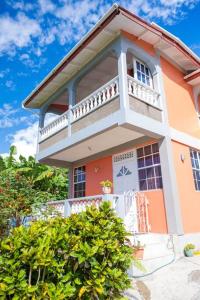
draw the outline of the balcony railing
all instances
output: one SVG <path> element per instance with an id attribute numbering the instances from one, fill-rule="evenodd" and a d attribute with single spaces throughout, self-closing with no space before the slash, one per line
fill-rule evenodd
<path id="1" fill-rule="evenodd" d="M 105 84 L 105 85 L 101 87 L 93 93 L 81 101 L 72 108 L 72 113 L 73 117 L 72 120 L 73 122 L 93 111 L 97 109 L 99 107 L 103 105 L 119 95 L 119 91 L 118 76 L 117 76 L 109 82 Z"/>
<path id="2" fill-rule="evenodd" d="M 119 95 L 119 89 L 118 76 L 117 76 L 103 86 L 101 87 L 93 93 L 72 107 L 71 112 L 72 116 L 71 123 L 72 123 L 87 115 L 88 114 L 107 103 Z M 61 115 L 52 122 L 40 130 L 40 134 L 39 141 L 41 141 L 49 137 L 55 133 L 59 131 L 68 125 L 69 125 L 69 111 L 68 111 Z"/>
<path id="3" fill-rule="evenodd" d="M 139 81 L 132 77 L 128 75 L 128 91 L 129 95 L 130 95 L 141 100 L 146 103 L 157 108 L 161 109 L 160 94 L 149 86 L 145 85 Z"/>
<path id="4" fill-rule="evenodd" d="M 133 233 L 148 233 L 150 230 L 149 218 L 148 209 L 148 200 L 144 194 L 139 192 L 133 192 L 131 191 L 120 195 L 111 194 L 107 195 L 98 195 L 86 197 L 70 199 L 59 201 L 53 201 L 48 203 L 49 206 L 53 208 L 57 211 L 64 217 L 70 216 L 71 214 L 78 213 L 85 211 L 86 207 L 93 205 L 98 208 L 102 201 L 111 201 L 112 205 L 119 217 L 121 217 L 124 221 L 125 226 L 127 230 Z"/>
<path id="5" fill-rule="evenodd" d="M 49 137 L 55 133 L 59 131 L 68 125 L 68 111 L 61 115 L 46 126 L 40 130 L 40 141 L 41 141 Z"/>
<path id="6" fill-rule="evenodd" d="M 119 95 L 119 80 L 117 76 L 103 86 L 71 108 L 71 111 L 68 111 L 61 115 L 49 124 L 40 130 L 40 134 L 39 141 L 42 141 L 47 138 L 64 128 L 89 114 L 110 101 Z M 128 75 L 128 94 L 156 108 L 161 109 L 160 94 L 156 91 L 140 82 L 132 77 Z"/>

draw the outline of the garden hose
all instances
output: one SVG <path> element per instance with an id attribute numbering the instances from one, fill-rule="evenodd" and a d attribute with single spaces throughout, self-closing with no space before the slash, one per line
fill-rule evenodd
<path id="1" fill-rule="evenodd" d="M 159 270 L 171 264 L 175 261 L 176 257 L 174 244 L 173 239 L 173 235 L 170 235 L 170 237 L 168 241 L 168 243 L 171 242 L 172 244 L 173 253 L 173 257 L 172 260 L 169 261 L 169 262 L 158 267 L 152 271 L 144 274 L 142 275 L 137 275 L 133 276 L 135 275 L 130 276 L 131 280 L 133 277 L 134 279 L 146 277 L 153 274 Z M 168 248 L 170 249 L 169 246 Z"/>

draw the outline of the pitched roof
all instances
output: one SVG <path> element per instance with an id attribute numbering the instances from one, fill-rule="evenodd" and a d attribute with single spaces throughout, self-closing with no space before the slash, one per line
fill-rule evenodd
<path id="1" fill-rule="evenodd" d="M 178 38 L 156 24 L 154 23 L 149 23 L 122 7 L 114 4 L 111 8 L 98 22 L 80 41 L 42 81 L 27 97 L 23 102 L 23 107 L 39 108 L 45 101 L 61 87 L 73 76 L 101 50 L 120 34 L 121 30 L 126 31 L 151 44 L 160 51 L 163 55 L 182 69 L 185 74 L 200 68 L 200 58 L 196 55 Z"/>

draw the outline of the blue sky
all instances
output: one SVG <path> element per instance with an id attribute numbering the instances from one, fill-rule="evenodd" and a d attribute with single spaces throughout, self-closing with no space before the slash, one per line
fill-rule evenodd
<path id="1" fill-rule="evenodd" d="M 17 145 L 18 151 L 25 155 L 33 154 L 35 150 L 35 143 L 37 128 L 37 115 L 26 111 L 21 108 L 21 102 L 29 93 L 43 78 L 63 57 L 76 43 L 97 21 L 114 2 L 116 2 L 149 21 L 153 21 L 160 25 L 183 40 L 195 52 L 200 56 L 200 0 L 163 0 L 159 1 L 137 0 L 108 1 L 80 0 L 75 1 L 65 0 L 37 0 L 33 1 L 9 0 L 1 0 L 0 3 L 0 154 L 8 153 L 9 146 L 13 143 Z"/>

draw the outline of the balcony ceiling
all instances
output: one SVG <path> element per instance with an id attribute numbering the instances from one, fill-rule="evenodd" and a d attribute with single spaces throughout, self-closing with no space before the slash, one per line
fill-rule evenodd
<path id="1" fill-rule="evenodd" d="M 141 133 L 119 126 L 108 130 L 102 133 L 90 138 L 71 147 L 63 150 L 62 151 L 47 158 L 69 162 L 74 162 L 107 150 L 112 148 L 123 144 L 141 137 L 143 136 Z"/>
<path id="2" fill-rule="evenodd" d="M 38 108 L 53 94 L 76 74 L 104 48 L 119 35 L 123 31 L 127 32 L 152 45 L 161 52 L 163 56 L 183 70 L 186 74 L 199 68 L 200 64 L 200 59 L 179 39 L 169 33 L 162 28 L 155 24 L 149 24 L 122 8 L 114 5 L 111 9 L 96 25 L 71 51 L 47 76 L 24 101 L 24 106 L 32 108 Z"/>

